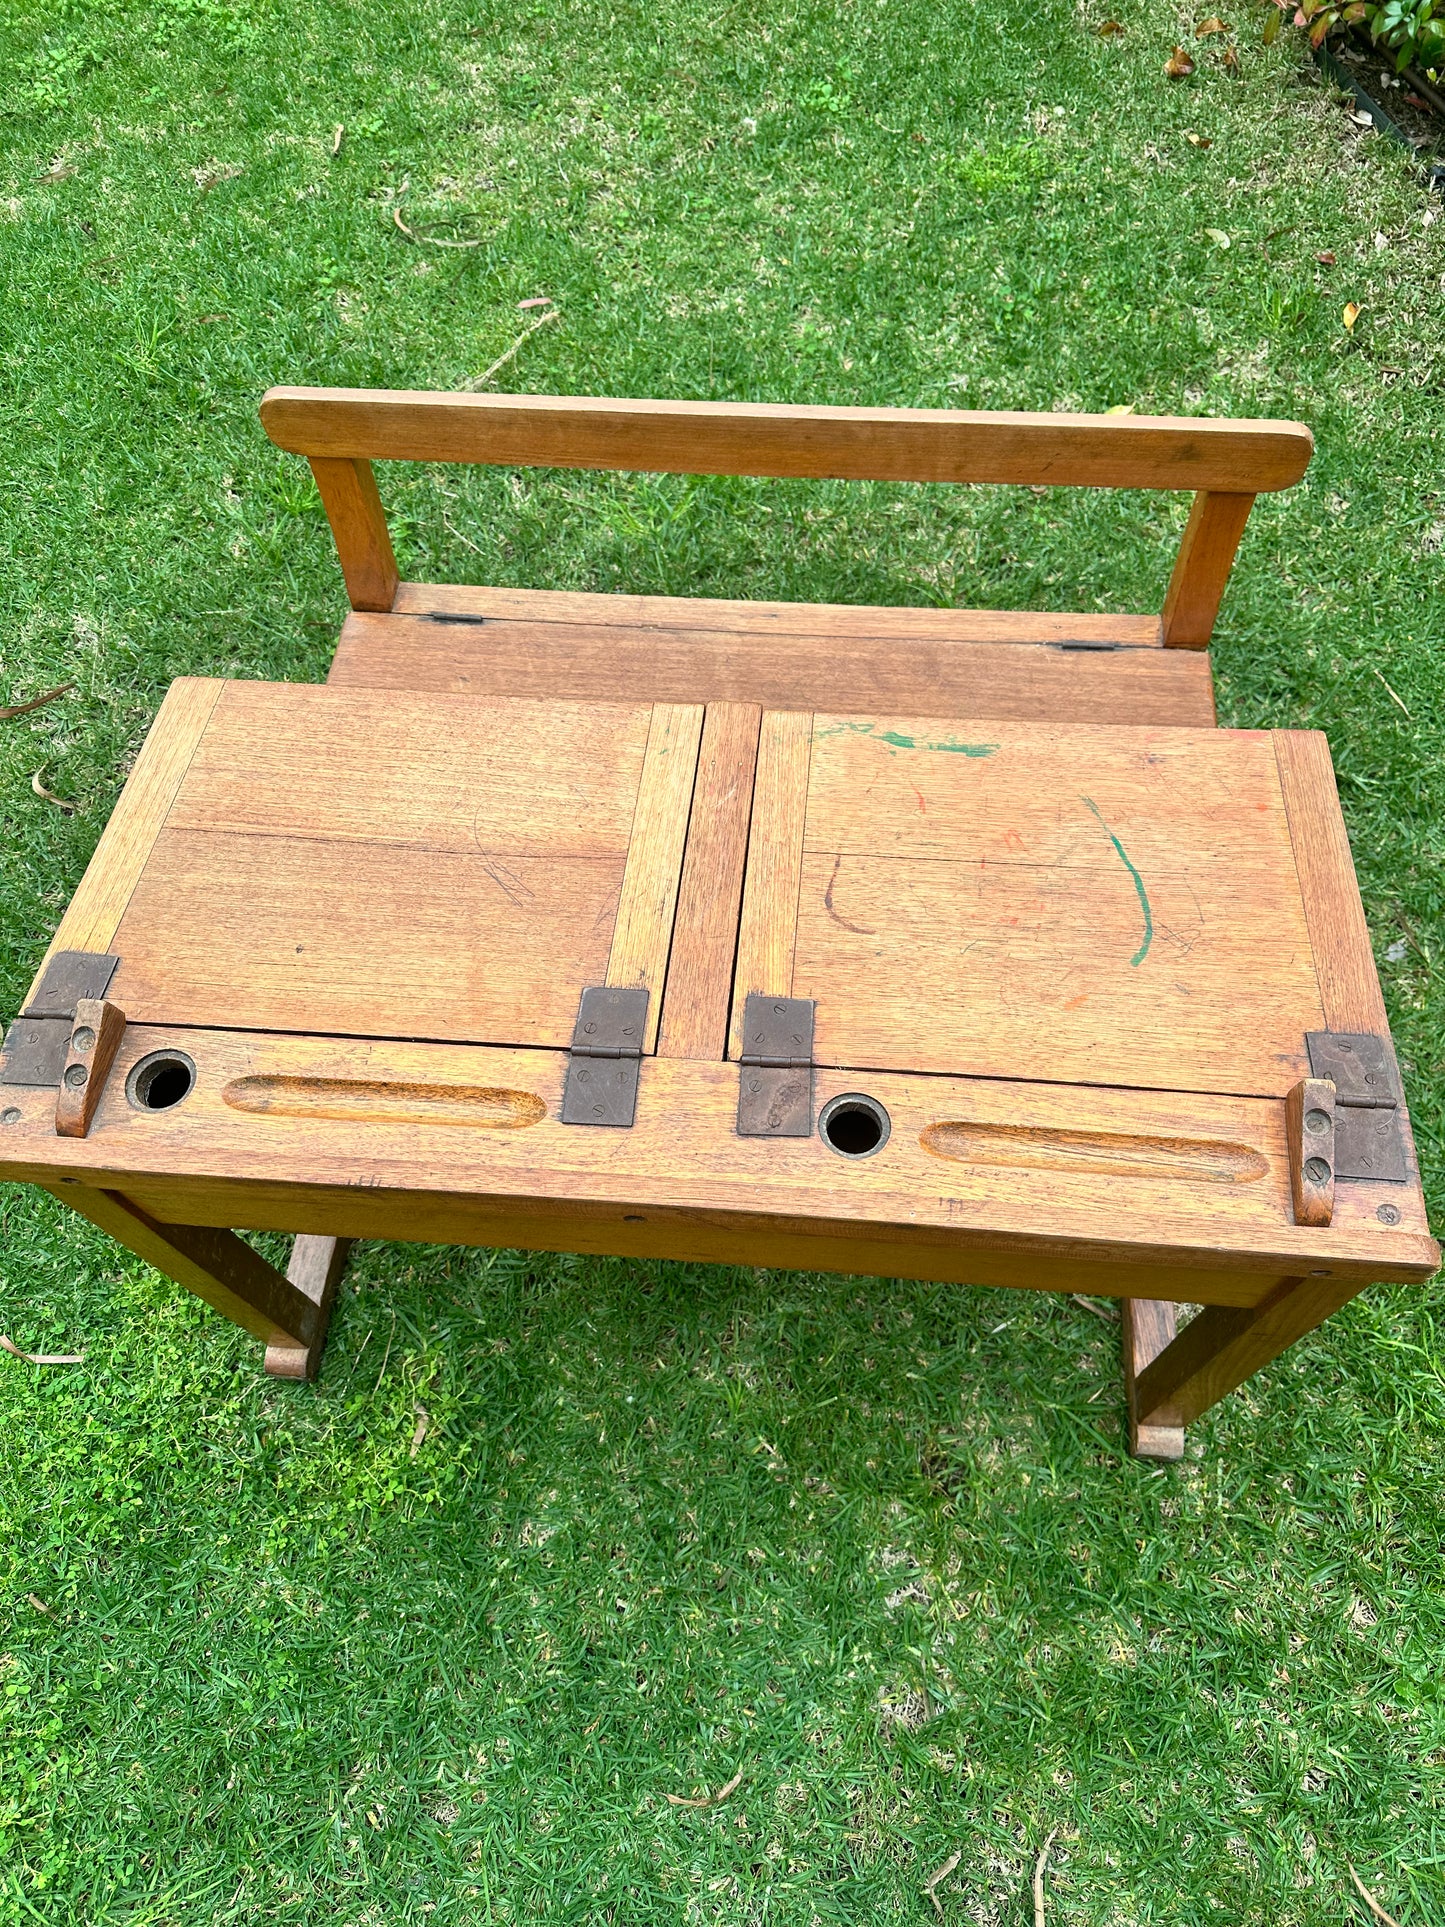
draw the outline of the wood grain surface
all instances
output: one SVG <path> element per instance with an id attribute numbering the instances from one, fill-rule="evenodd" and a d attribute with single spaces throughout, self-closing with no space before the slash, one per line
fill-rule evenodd
<path id="1" fill-rule="evenodd" d="M 250 1187 L 270 1187 L 272 1223 L 333 1235 L 442 1236 L 439 1200 L 469 1200 L 472 1212 L 559 1219 L 553 1249 L 567 1246 L 573 1216 L 600 1213 L 616 1238 L 631 1214 L 697 1227 L 685 1256 L 714 1231 L 757 1263 L 779 1262 L 774 1235 L 932 1250 L 951 1276 L 1002 1279 L 986 1256 L 1008 1256 L 1014 1282 L 1048 1286 L 1052 1259 L 1144 1267 L 1150 1278 L 1089 1286 L 1141 1297 L 1252 1304 L 1280 1278 L 1323 1268 L 1330 1276 L 1424 1278 L 1437 1261 L 1417 1183 L 1342 1185 L 1333 1224 L 1319 1229 L 1293 1223 L 1282 1103 L 1255 1099 L 887 1073 L 819 1070 L 817 1100 L 860 1088 L 886 1106 L 893 1126 L 885 1151 L 863 1162 L 840 1159 L 817 1137 L 776 1142 L 736 1136 L 737 1067 L 658 1057 L 643 1060 L 636 1124 L 630 1132 L 577 1131 L 558 1122 L 564 1052 L 130 1025 L 88 1137 L 68 1141 L 53 1134 L 53 1092 L 16 1088 L 17 1121 L 0 1132 L 0 1174 L 52 1184 L 65 1177 L 153 1198 L 162 1185 L 178 1218 L 235 1210 L 231 1223 L 261 1224 L 244 1201 Z M 1103 1169 L 1076 1158 L 1053 1164 L 1023 1152 L 1013 1166 L 938 1154 L 938 1139 L 963 1125 L 999 1137 L 1009 1129 L 1098 1138 Z M 149 1050 L 180 1045 L 197 1064 L 196 1088 L 173 1110 L 137 1111 L 123 1094 L 127 1069 Z M 258 1114 L 246 1094 L 260 1081 L 285 1079 L 313 1094 L 305 1106 Z M 445 1087 L 496 1093 L 471 1129 L 433 1110 Z M 1200 1182 L 1192 1160 L 1211 1142 L 1235 1174 L 1228 1182 Z M 1131 1164 L 1119 1157 L 1120 1139 L 1144 1140 L 1146 1155 Z M 1165 1140 L 1186 1153 L 1174 1167 L 1156 1160 Z M 1402 1214 L 1394 1227 L 1374 1215 L 1386 1197 Z M 316 1191 L 338 1196 L 318 1218 L 308 1201 Z M 844 1265 L 903 1276 L 901 1264 Z M 366 1088 L 359 1115 L 346 1086 Z"/>
<path id="2" fill-rule="evenodd" d="M 649 598 L 551 595 L 547 592 L 438 590 L 429 599 L 511 606 L 467 621 L 438 621 L 425 614 L 351 615 L 344 625 L 330 676 L 332 684 L 521 697 L 547 696 L 605 702 L 743 702 L 777 708 L 830 708 L 855 712 L 1211 727 L 1215 718 L 1208 656 L 1158 647 L 1158 618 L 1037 616 L 929 610 L 789 609 L 789 605 L 695 605 L 659 598 L 635 617 L 626 609 Z M 708 615 L 709 608 L 738 611 L 733 627 Z M 589 605 L 574 614 L 558 613 L 556 604 Z M 420 585 L 402 585 L 398 610 Z M 529 592 L 542 608 L 526 607 Z"/>
<path id="3" fill-rule="evenodd" d="M 308 1347 L 323 1327 L 319 1307 L 228 1228 L 156 1221 L 142 1205 L 118 1192 L 83 1184 L 61 1182 L 53 1187 L 55 1196 L 163 1273 L 190 1290 L 222 1314 L 270 1346 Z"/>
<path id="4" fill-rule="evenodd" d="M 1280 1096 L 1308 1069 L 1303 1038 L 1323 1017 L 1273 749 L 1268 734 L 997 725 L 939 728 L 926 720 L 819 716 L 814 717 L 798 887 L 748 888 L 740 959 L 767 957 L 777 982 L 762 987 L 816 1000 L 818 1063 L 1132 1084 Z M 800 805 L 786 814 L 781 792 L 768 806 L 796 837 Z M 788 780 L 801 783 L 799 754 Z"/>
<path id="5" fill-rule="evenodd" d="M 1286 812 L 1328 1029 L 1389 1035 L 1389 1028 L 1347 833 L 1340 807 L 1327 739 L 1322 733 L 1277 731 L 1273 736 Z"/>
<path id="6" fill-rule="evenodd" d="M 307 1346 L 268 1344 L 263 1367 L 269 1376 L 295 1380 L 313 1380 L 318 1372 L 337 1291 L 348 1261 L 352 1240 L 302 1234 L 295 1239 L 286 1274 L 287 1281 L 316 1306 L 320 1322 L 319 1330 Z"/>
<path id="7" fill-rule="evenodd" d="M 582 986 L 605 981 L 610 967 L 662 990 L 702 715 L 701 708 L 543 704 L 240 683 L 226 686 L 160 828 L 137 880 L 113 939 L 122 959 L 111 993 L 133 1019 L 560 1045 L 570 1039 Z"/>
<path id="8" fill-rule="evenodd" d="M 225 685 L 221 680 L 181 678 L 170 686 L 77 890 L 59 924 L 25 1000 L 27 1005 L 35 995 L 51 955 L 61 950 L 108 952 L 156 837 L 166 819 Z"/>
<path id="9" fill-rule="evenodd" d="M 1219 608 L 1254 498 L 1252 494 L 1202 492 L 1195 497 L 1168 587 L 1162 621 L 1165 647 L 1203 649 L 1211 639 Z"/>
<path id="10" fill-rule="evenodd" d="M 273 443 L 309 457 L 431 460 L 688 473 L 922 481 L 1212 489 L 1254 493 L 1290 486 L 1301 477 L 1312 453 L 1313 437 L 1303 424 L 1282 421 L 958 411 L 277 387 L 262 398 L 261 421 Z"/>
<path id="11" fill-rule="evenodd" d="M 645 988 L 649 991 L 643 1049 L 655 1050 L 705 711 L 699 705 L 657 704 L 652 710 L 627 847 L 627 855 L 605 978 L 607 985 Z"/>
<path id="12" fill-rule="evenodd" d="M 812 717 L 805 712 L 764 712 L 761 725 L 734 983 L 729 1055 L 736 1058 L 740 1050 L 743 1013 L 747 995 L 756 991 L 787 995 L 792 978 L 812 736 Z"/>
<path id="13" fill-rule="evenodd" d="M 757 706 L 715 702 L 707 706 L 657 1048 L 662 1056 L 718 1060 L 725 1057 L 732 985 L 761 716 Z"/>
<path id="14" fill-rule="evenodd" d="M 1140 1375 L 1175 1339 L 1177 1328 L 1177 1307 L 1173 1302 L 1125 1298 L 1121 1306 L 1121 1334 L 1126 1396 L 1129 1413 L 1130 1451 L 1137 1456 L 1168 1461 L 1183 1459 L 1186 1433 L 1173 1410 L 1167 1405 L 1153 1411 L 1149 1423 L 1139 1423 L 1137 1403 L 1137 1385 Z"/>
<path id="15" fill-rule="evenodd" d="M 391 609 L 400 580 L 387 526 L 370 461 L 316 457 L 309 463 L 330 523 L 352 608 L 362 610 L 383 611 Z"/>

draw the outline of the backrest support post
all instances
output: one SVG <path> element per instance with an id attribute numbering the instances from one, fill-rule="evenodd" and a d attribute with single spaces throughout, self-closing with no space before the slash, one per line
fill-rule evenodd
<path id="1" fill-rule="evenodd" d="M 392 610 L 398 589 L 399 575 L 371 463 L 364 459 L 309 457 L 310 465 L 332 530 L 352 609 L 384 612 Z"/>
<path id="2" fill-rule="evenodd" d="M 1204 649 L 1210 642 L 1222 596 L 1254 498 L 1253 494 L 1201 490 L 1196 493 L 1168 588 L 1162 620 L 1162 639 L 1165 646 Z"/>

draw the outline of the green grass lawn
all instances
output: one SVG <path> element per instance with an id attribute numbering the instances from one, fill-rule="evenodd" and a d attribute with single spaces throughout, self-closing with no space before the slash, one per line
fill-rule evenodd
<path id="1" fill-rule="evenodd" d="M 1402 1927 L 1445 1919 L 1445 1535 L 1441 1318 L 1435 1289 L 1373 1291 L 1201 1423 L 1178 1469 L 1124 1457 L 1116 1323 L 1075 1301 L 881 1281 L 377 1245 L 359 1248 L 316 1388 L 266 1382 L 255 1345 L 44 1198 L 0 1190 L 0 1329 L 31 1349 L 84 1351 L 83 1366 L 40 1370 L 0 1354 L 0 1922 L 930 1923 L 929 1876 L 945 1923 L 1028 1923 L 1033 1857 L 1053 1829 L 1049 1925 L 1365 1923 L 1350 1863 Z M 1441 1086 L 1445 654 L 1445 220 L 1402 154 L 1350 124 L 1245 0 L 1221 38 L 1159 0 L 1067 4 L 983 15 L 930 0 L 336 4 L 0 0 L 3 704 L 69 681 L 72 694 L 0 727 L 0 1010 L 13 1013 L 170 677 L 183 673 L 320 678 L 343 610 L 339 574 L 304 466 L 266 444 L 254 410 L 271 381 L 447 387 L 479 376 L 515 339 L 537 294 L 560 306 L 500 379 L 538 391 L 1302 416 L 1320 445 L 1304 485 L 1257 508 L 1216 651 L 1226 721 L 1328 730 L 1436 1211 L 1445 1197 Z M 396 470 L 381 476 L 406 574 L 545 586 L 1058 608 L 1157 606 L 1185 504 L 1164 498 Z M 1178 39 L 1198 52 L 1192 81 L 1161 74 Z"/>

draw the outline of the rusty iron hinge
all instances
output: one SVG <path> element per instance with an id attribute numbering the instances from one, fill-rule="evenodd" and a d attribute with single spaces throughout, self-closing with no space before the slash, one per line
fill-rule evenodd
<path id="1" fill-rule="evenodd" d="M 591 986 L 583 990 L 572 1041 L 561 1112 L 562 1123 L 620 1128 L 633 1127 L 649 996 L 647 989 Z"/>
<path id="2" fill-rule="evenodd" d="M 1408 1176 L 1401 1117 L 1402 1093 L 1392 1052 L 1387 1040 L 1373 1033 L 1307 1032 L 1306 1043 L 1313 1077 L 1330 1080 L 1335 1086 L 1335 1175 L 1340 1178 L 1404 1181 Z"/>
<path id="3" fill-rule="evenodd" d="M 10 1027 L 0 1061 L 0 1084 L 59 1088 L 66 1063 L 77 1002 L 103 999 L 121 959 L 116 955 L 78 951 L 60 951 L 50 959 L 33 999 Z"/>
<path id="4" fill-rule="evenodd" d="M 750 993 L 745 1004 L 736 1134 L 772 1137 L 810 1137 L 813 1130 L 813 1064 L 815 1001 Z"/>

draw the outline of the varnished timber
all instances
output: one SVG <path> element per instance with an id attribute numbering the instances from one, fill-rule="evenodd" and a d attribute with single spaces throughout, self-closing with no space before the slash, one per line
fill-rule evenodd
<path id="1" fill-rule="evenodd" d="M 122 960 L 111 993 L 135 1022 L 143 1019 L 560 1045 L 569 1041 L 583 985 L 610 980 L 645 983 L 661 996 L 701 725 L 701 708 L 505 703 L 287 685 L 233 684 L 218 705 L 132 887 L 114 940 Z"/>
<path id="2" fill-rule="evenodd" d="M 706 711 L 657 1048 L 661 1056 L 719 1060 L 726 1055 L 728 1017 L 760 725 L 760 710 L 752 705 L 713 702 Z"/>
<path id="3" fill-rule="evenodd" d="M 818 716 L 785 765 L 766 752 L 781 723 L 765 714 L 754 822 L 761 864 L 745 893 L 737 997 L 752 989 L 816 1000 L 815 1062 L 827 1064 L 1151 1085 L 1280 1096 L 1308 1069 L 1303 1034 L 1323 1017 L 1273 746 L 1268 733 L 1073 728 L 996 722 L 940 728 L 920 718 Z"/>
<path id="4" fill-rule="evenodd" d="M 312 458 L 430 460 L 687 473 L 948 482 L 1213 489 L 1255 493 L 1289 486 L 1302 476 L 1314 445 L 1308 428 L 1291 422 L 1015 413 L 277 387 L 261 403 L 262 424 L 276 445 Z"/>
<path id="5" fill-rule="evenodd" d="M 1148 1424 L 1139 1424 L 1136 1399 L 1137 1381 L 1145 1369 L 1176 1340 L 1177 1314 L 1175 1303 L 1127 1297 L 1121 1305 L 1121 1331 L 1131 1451 L 1136 1456 L 1171 1461 L 1181 1459 L 1184 1453 L 1184 1427 L 1167 1406 L 1154 1411 Z"/>
<path id="6" fill-rule="evenodd" d="M 126 1015 L 117 1005 L 102 999 L 83 998 L 78 1000 L 56 1101 L 55 1128 L 60 1136 L 83 1137 L 88 1131 L 125 1029 Z"/>
<path id="7" fill-rule="evenodd" d="M 696 773 L 704 712 L 700 705 L 658 704 L 653 708 L 629 834 L 626 860 L 605 980 L 609 986 L 646 988 L 649 992 L 643 1050 L 655 1048 Z"/>
<path id="8" fill-rule="evenodd" d="M 740 702 L 778 708 L 825 708 L 856 712 L 1212 727 L 1214 693 L 1206 654 L 1160 648 L 1158 617 L 1032 616 L 987 612 L 688 602 L 679 599 L 482 590 L 402 584 L 394 614 L 348 616 L 329 677 L 333 684 L 502 696 L 574 698 L 593 701 Z M 469 619 L 435 620 L 430 609 Z"/>
<path id="9" fill-rule="evenodd" d="M 268 1346 L 308 1348 L 325 1327 L 319 1306 L 228 1229 L 157 1221 L 135 1202 L 115 1191 L 64 1179 L 48 1186 L 61 1201 L 94 1223 L 155 1268 L 187 1288 Z"/>
<path id="10" fill-rule="evenodd" d="M 1219 607 L 1254 498 L 1252 494 L 1203 491 L 1195 497 L 1168 588 L 1162 622 L 1164 646 L 1171 648 L 1205 649 L 1211 639 Z"/>
<path id="11" fill-rule="evenodd" d="M 317 1375 L 328 1332 L 335 1296 L 347 1263 L 352 1241 L 344 1238 L 303 1234 L 296 1236 L 286 1275 L 289 1282 L 317 1307 L 320 1323 L 318 1332 L 307 1346 L 268 1344 L 263 1367 L 270 1376 L 298 1380 L 311 1380 Z"/>
<path id="12" fill-rule="evenodd" d="M 225 685 L 221 680 L 181 678 L 170 686 L 80 884 L 58 926 L 25 1002 L 35 997 L 51 954 L 65 950 L 108 952 L 133 891 Z"/>
<path id="13" fill-rule="evenodd" d="M 1326 739 L 1321 732 L 1274 732 L 1274 744 L 1299 880 L 1328 1028 L 1348 1032 L 1369 1032 L 1388 1037 L 1389 1028 Z"/>
<path id="14" fill-rule="evenodd" d="M 1361 1283 L 1337 1272 L 1329 1276 L 1283 1279 L 1258 1306 L 1247 1309 L 1206 1306 L 1138 1377 L 1135 1400 L 1141 1425 L 1172 1421 L 1187 1426 L 1281 1352 L 1314 1329 L 1363 1288 Z"/>
<path id="15" fill-rule="evenodd" d="M 812 737 L 812 717 L 806 713 L 768 711 L 762 716 L 735 973 L 729 1055 L 739 1055 L 744 1004 L 750 992 L 791 995 Z"/>
<path id="16" fill-rule="evenodd" d="M 398 571 L 371 463 L 363 459 L 339 459 L 319 457 L 309 462 L 332 531 L 352 607 L 358 610 L 383 611 L 391 608 L 398 585 Z"/>
<path id="17" fill-rule="evenodd" d="M 687 1224 L 764 1264 L 811 1236 L 840 1249 L 850 1236 L 899 1253 L 898 1275 L 908 1275 L 909 1253 L 931 1252 L 936 1275 L 1046 1285 L 1057 1260 L 1090 1266 L 1090 1290 L 1251 1305 L 1280 1278 L 1319 1269 L 1353 1280 L 1425 1277 L 1437 1261 L 1417 1184 L 1360 1183 L 1344 1189 L 1328 1229 L 1293 1223 L 1282 1105 L 1279 1101 L 973 1079 L 819 1070 L 818 1101 L 860 1087 L 888 1108 L 894 1128 L 884 1153 L 858 1163 L 837 1158 L 818 1137 L 780 1142 L 736 1136 L 737 1067 L 658 1057 L 643 1060 L 635 1127 L 626 1132 L 576 1130 L 558 1122 L 564 1052 L 130 1025 L 88 1138 L 55 1137 L 48 1091 L 7 1092 L 21 1117 L 0 1134 L 5 1176 L 52 1184 L 62 1177 L 144 1198 L 165 1197 L 168 1213 L 191 1222 L 244 1207 L 249 1187 L 283 1201 L 290 1227 L 348 1236 L 451 1237 L 465 1217 L 557 1218 L 562 1249 L 575 1217 L 606 1213 L 626 1237 L 629 1213 Z M 179 1044 L 197 1064 L 196 1087 L 173 1110 L 141 1112 L 125 1101 L 124 1076 L 145 1052 Z M 1387 1196 L 1401 1211 L 1393 1226 L 1375 1216 Z M 1104 1282 L 1109 1265 L 1125 1267 L 1113 1287 Z M 325 1197 L 331 1215 L 319 1220 L 311 1205 Z"/>
<path id="18" fill-rule="evenodd" d="M 1310 1077 L 1299 1081 L 1286 1096 L 1286 1138 L 1290 1169 L 1293 1210 L 1296 1222 L 1316 1226 L 1327 1225 L 1332 1221 L 1335 1192 L 1335 1085 L 1329 1080 Z"/>

